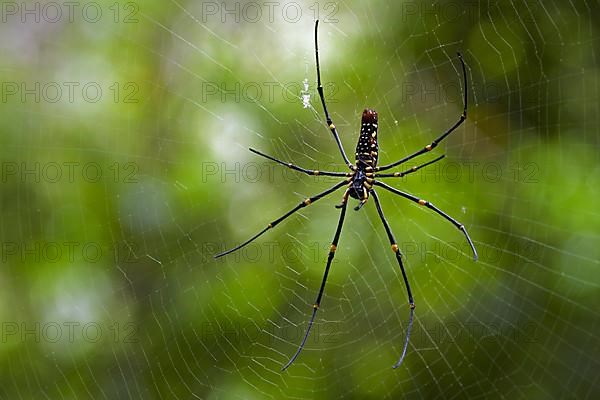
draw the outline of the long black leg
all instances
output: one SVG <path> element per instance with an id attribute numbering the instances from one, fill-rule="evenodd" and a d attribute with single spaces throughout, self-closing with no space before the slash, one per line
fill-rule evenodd
<path id="1" fill-rule="evenodd" d="M 373 184 L 382 187 L 387 190 L 410 200 L 420 205 L 425 206 L 431 209 L 443 217 L 450 222 L 457 228 L 462 231 L 466 238 L 472 250 L 474 256 L 474 260 L 477 261 L 478 255 L 474 245 L 463 224 L 462 224 L 429 202 L 423 199 L 419 199 L 419 198 L 411 194 L 403 192 L 384 183 L 376 180 Z"/>
<path id="2" fill-rule="evenodd" d="M 285 162 L 256 150 L 251 148 L 249 148 L 250 151 L 256 154 L 266 158 L 283 165 L 294 170 L 302 172 L 309 175 L 320 175 L 325 176 L 344 177 L 348 177 L 353 174 L 348 173 L 313 170 L 306 169 L 295 165 L 294 164 Z"/>
<path id="3" fill-rule="evenodd" d="M 282 216 L 268 224 L 267 227 L 251 238 L 239 245 L 231 249 L 221 253 L 214 256 L 214 258 L 218 258 L 224 256 L 242 248 L 256 239 L 268 230 L 274 227 L 282 221 L 300 209 L 309 205 L 315 202 L 321 198 L 335 191 L 343 186 L 347 185 L 348 180 L 344 180 L 330 188 L 312 197 L 306 199 L 294 208 Z"/>
<path id="4" fill-rule="evenodd" d="M 433 149 L 444 139 L 457 128 L 466 120 L 467 116 L 467 94 L 468 90 L 466 70 L 464 62 L 461 54 L 457 53 L 462 66 L 464 85 L 464 95 L 463 102 L 464 106 L 463 111 L 459 119 L 451 128 L 444 132 L 441 136 L 434 140 L 430 144 L 410 155 L 405 157 L 398 161 L 387 165 L 375 168 L 376 171 L 381 171 L 389 169 L 401 164 L 413 158 L 430 151 Z"/>
<path id="5" fill-rule="evenodd" d="M 318 85 L 317 88 L 325 114 L 327 124 L 332 133 L 340 151 L 343 158 L 345 162 L 350 168 L 354 170 L 355 166 L 350 162 L 344 150 L 341 142 L 336 128 L 332 121 L 332 120 L 327 109 L 323 91 L 323 87 L 321 83 L 320 68 L 319 62 L 318 47 L 317 32 L 318 34 L 318 20 L 316 20 L 315 25 L 315 45 L 316 65 Z"/>
<path id="6" fill-rule="evenodd" d="M 433 160 L 411 168 L 402 172 L 390 173 L 379 174 L 379 173 L 374 174 L 375 179 L 376 178 L 381 177 L 402 177 L 411 173 L 415 172 L 420 169 L 427 166 L 439 161 L 445 157 L 445 155 L 442 155 L 437 158 Z"/>
<path id="7" fill-rule="evenodd" d="M 301 352 L 309 335 L 311 329 L 317 312 L 319 308 L 326 283 L 331 264 L 334 257 L 345 216 L 347 204 L 343 203 L 336 231 L 329 252 L 325 270 L 317 298 L 313 306 L 313 311 L 306 332 L 298 349 L 288 362 L 282 367 L 282 371 L 286 369 L 294 362 Z"/>
<path id="8" fill-rule="evenodd" d="M 411 333 L 413 322 L 415 305 L 405 269 L 403 265 L 402 258 L 399 248 L 389 225 L 385 217 L 379 200 L 375 190 L 371 190 L 371 191 L 377 210 L 382 221 L 391 245 L 392 250 L 395 254 L 397 260 L 399 264 L 404 281 L 407 291 L 410 310 L 409 322 L 406 335 L 402 353 L 397 363 L 392 368 L 396 368 L 400 366 L 405 356 Z"/>

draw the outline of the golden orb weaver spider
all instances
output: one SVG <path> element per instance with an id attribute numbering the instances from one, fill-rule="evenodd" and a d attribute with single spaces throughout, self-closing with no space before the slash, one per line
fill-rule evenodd
<path id="1" fill-rule="evenodd" d="M 333 123 L 326 105 L 321 82 L 317 37 L 319 20 L 315 24 L 315 48 L 317 79 L 317 88 L 324 112 L 327 124 L 335 140 L 345 162 L 351 172 L 347 173 L 309 170 L 278 159 L 251 148 L 249 150 L 256 154 L 300 172 L 310 175 L 317 175 L 347 178 L 332 187 L 316 195 L 306 199 L 284 215 L 272 221 L 261 231 L 246 241 L 231 249 L 214 256 L 218 258 L 239 250 L 299 210 L 345 186 L 347 187 L 342 198 L 342 202 L 335 207 L 341 210 L 337 227 L 329 252 L 321 284 L 305 334 L 296 352 L 282 368 L 282 371 L 288 368 L 297 358 L 304 347 L 320 305 L 332 261 L 336 251 L 346 212 L 348 197 L 359 200 L 359 204 L 354 208 L 357 212 L 367 201 L 371 194 L 377 210 L 400 268 L 407 292 L 410 311 L 409 322 L 401 356 L 393 368 L 399 368 L 405 357 L 413 323 L 415 305 L 405 269 L 402 260 L 402 255 L 384 213 L 374 186 L 378 186 L 382 188 L 432 210 L 450 222 L 463 233 L 470 246 L 476 262 L 478 257 L 475 247 L 464 226 L 459 222 L 429 202 L 385 184 L 375 178 L 402 177 L 443 159 L 444 155 L 430 161 L 403 171 L 383 174 L 378 172 L 393 168 L 432 150 L 444 139 L 461 125 L 467 119 L 467 78 L 465 65 L 460 52 L 458 56 L 462 68 L 464 85 L 463 112 L 456 123 L 436 139 L 421 149 L 393 163 L 377 167 L 378 157 L 377 133 L 378 129 L 378 113 L 368 108 L 363 111 L 360 134 L 355 154 L 355 164 L 350 162 L 341 143 L 336 127 Z"/>

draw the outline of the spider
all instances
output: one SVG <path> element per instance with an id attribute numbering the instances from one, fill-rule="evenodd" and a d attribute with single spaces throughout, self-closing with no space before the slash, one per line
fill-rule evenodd
<path id="1" fill-rule="evenodd" d="M 334 207 L 341 209 L 337 226 L 330 248 L 322 281 L 305 334 L 296 352 L 282 368 L 282 371 L 286 370 L 299 356 L 305 344 L 320 306 L 331 264 L 336 251 L 345 216 L 349 197 L 360 201 L 354 209 L 357 211 L 372 197 L 400 269 L 407 292 L 410 313 L 406 336 L 400 358 L 393 368 L 400 367 L 406 354 L 413 322 L 415 305 L 408 279 L 403 263 L 401 252 L 388 222 L 385 217 L 379 198 L 374 186 L 377 186 L 434 211 L 451 223 L 463 233 L 471 248 L 475 262 L 478 257 L 475 247 L 463 224 L 462 224 L 428 201 L 397 189 L 376 178 L 402 177 L 441 160 L 444 155 L 401 172 L 379 173 L 397 166 L 434 149 L 444 139 L 459 127 L 467 119 L 467 76 L 464 62 L 461 54 L 457 52 L 462 68 L 464 86 L 463 111 L 457 122 L 431 143 L 411 154 L 395 162 L 382 166 L 378 166 L 378 145 L 377 141 L 378 123 L 378 115 L 376 111 L 368 108 L 363 111 L 360 132 L 355 154 L 355 163 L 350 162 L 344 150 L 336 128 L 328 112 L 321 82 L 318 46 L 318 19 L 315 24 L 315 50 L 318 91 L 327 124 L 336 142 L 342 157 L 350 170 L 348 173 L 311 170 L 278 159 L 251 148 L 251 152 L 305 174 L 347 178 L 324 191 L 306 199 L 282 216 L 269 223 L 265 228 L 249 239 L 237 246 L 214 256 L 217 259 L 240 249 L 253 241 L 299 210 L 310 205 L 341 188 L 346 187 L 340 204 Z"/>

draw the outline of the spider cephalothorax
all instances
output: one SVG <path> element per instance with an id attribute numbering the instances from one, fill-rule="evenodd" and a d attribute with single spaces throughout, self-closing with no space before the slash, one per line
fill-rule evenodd
<path id="1" fill-rule="evenodd" d="M 306 169 L 265 154 L 251 148 L 252 152 L 295 170 L 310 175 L 319 175 L 346 178 L 342 181 L 320 193 L 304 200 L 294 208 L 271 222 L 261 231 L 236 247 L 216 255 L 215 258 L 229 254 L 245 246 L 299 210 L 340 189 L 346 187 L 341 204 L 335 206 L 341 209 L 337 227 L 330 249 L 322 281 L 304 337 L 296 352 L 282 369 L 288 368 L 300 354 L 307 340 L 323 295 L 328 274 L 336 251 L 346 212 L 348 196 L 361 201 L 355 210 L 360 209 L 371 195 L 400 268 L 404 283 L 406 287 L 410 312 L 408 327 L 401 355 L 394 368 L 398 367 L 402 362 L 406 353 L 413 321 L 415 304 L 402 259 L 402 254 L 384 214 L 379 198 L 374 186 L 377 186 L 409 200 L 421 206 L 427 207 L 451 223 L 463 233 L 471 248 L 475 260 L 477 260 L 477 252 L 464 226 L 428 201 L 390 186 L 378 179 L 380 178 L 403 177 L 442 159 L 443 155 L 425 163 L 414 166 L 404 171 L 389 173 L 378 173 L 395 167 L 432 150 L 444 139 L 466 120 L 467 112 L 467 87 L 466 70 L 462 56 L 458 54 L 462 69 L 464 84 L 463 112 L 456 123 L 429 144 L 409 155 L 393 163 L 378 167 L 378 145 L 377 141 L 378 123 L 378 113 L 371 109 L 365 109 L 362 115 L 360 135 L 356 149 L 355 165 L 350 162 L 341 143 L 336 127 L 333 123 L 326 106 L 320 74 L 317 39 L 318 20 L 315 26 L 315 48 L 318 91 L 327 124 L 336 142 L 345 163 L 351 172 L 332 172 Z"/>

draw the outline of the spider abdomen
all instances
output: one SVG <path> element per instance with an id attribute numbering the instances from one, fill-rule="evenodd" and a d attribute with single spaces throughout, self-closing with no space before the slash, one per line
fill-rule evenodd
<path id="1" fill-rule="evenodd" d="M 378 144 L 377 140 L 378 120 L 377 112 L 371 109 L 365 109 L 362 114 L 360 136 L 357 144 L 355 157 L 357 168 L 364 167 L 370 167 L 374 168 L 377 164 L 378 158 Z"/>

